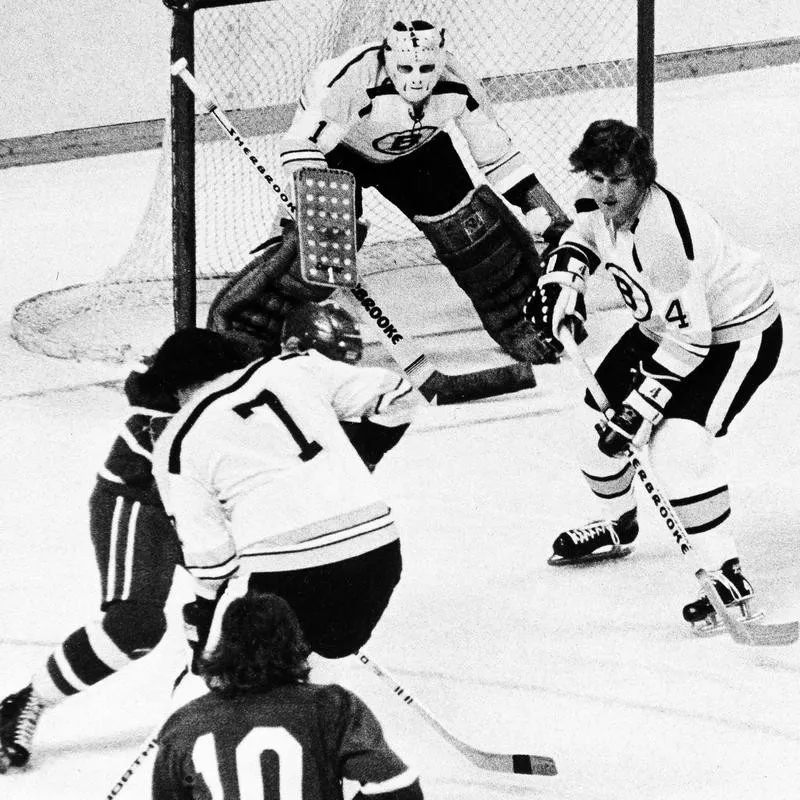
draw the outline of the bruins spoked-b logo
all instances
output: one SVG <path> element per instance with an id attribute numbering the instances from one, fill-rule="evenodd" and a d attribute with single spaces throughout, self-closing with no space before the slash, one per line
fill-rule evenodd
<path id="1" fill-rule="evenodd" d="M 652 314 L 652 303 L 647 293 L 641 285 L 636 281 L 623 269 L 612 262 L 607 262 L 605 267 L 611 274 L 617 286 L 623 301 L 631 310 L 635 319 L 640 322 L 648 320 Z"/>
<path id="2" fill-rule="evenodd" d="M 390 132 L 372 141 L 373 147 L 379 152 L 391 155 L 400 155 L 415 149 L 430 138 L 438 129 L 432 126 L 416 126 L 412 129 L 398 132 Z"/>

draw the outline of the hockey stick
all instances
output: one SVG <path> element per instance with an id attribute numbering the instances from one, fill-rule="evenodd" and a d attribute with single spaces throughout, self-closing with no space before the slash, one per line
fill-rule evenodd
<path id="1" fill-rule="evenodd" d="M 551 757 L 526 754 L 514 754 L 494 753 L 478 749 L 461 740 L 449 731 L 390 674 L 362 651 L 355 655 L 359 662 L 368 668 L 385 683 L 403 704 L 413 709 L 450 744 L 458 750 L 471 762 L 482 769 L 500 772 L 533 775 L 552 776 L 557 774 L 556 764 Z"/>
<path id="2" fill-rule="evenodd" d="M 123 773 L 107 794 L 106 800 L 113 800 L 126 786 L 133 775 L 141 765 L 145 761 L 153 754 L 158 747 L 158 741 L 157 737 L 163 725 L 163 720 L 150 734 L 142 745 L 138 754 L 127 769 Z M 182 681 L 188 674 L 189 670 L 188 666 L 184 666 L 173 683 L 173 687 L 172 691 L 173 695 Z"/>
<path id="3" fill-rule="evenodd" d="M 389 350 L 390 354 L 429 402 L 443 405 L 491 397 L 535 387 L 536 383 L 531 364 L 517 362 L 504 366 L 455 375 L 448 375 L 437 370 L 429 363 L 426 355 L 411 345 L 391 321 L 391 315 L 387 314 L 385 304 L 377 304 L 362 278 L 360 284 L 350 289 L 353 296 L 365 309 L 381 335 L 381 341 Z M 197 81 L 189 70 L 186 59 L 180 58 L 171 67 L 172 76 L 180 77 L 206 111 L 211 114 L 254 169 L 270 186 L 292 216 L 296 217 L 296 207 L 288 195 L 250 149 L 225 113 L 220 108 L 209 88 Z"/>
<path id="4" fill-rule="evenodd" d="M 689 536 L 671 504 L 653 476 L 652 471 L 643 465 L 636 448 L 628 446 L 625 455 L 646 492 L 656 507 L 660 517 L 682 552 L 689 560 L 704 593 L 735 642 L 745 645 L 789 645 L 795 643 L 800 635 L 800 624 L 796 621 L 784 623 L 771 623 L 745 622 L 736 618 L 726 607 L 706 570 L 700 565 L 696 551 L 690 541 Z M 563 327 L 559 331 L 559 338 L 571 361 L 583 379 L 585 385 L 601 412 L 605 413 L 611 407 L 607 397 L 581 352 L 570 331 Z"/>

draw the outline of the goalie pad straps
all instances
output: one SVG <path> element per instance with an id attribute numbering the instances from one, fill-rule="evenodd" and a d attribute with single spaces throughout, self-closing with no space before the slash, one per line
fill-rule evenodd
<path id="1" fill-rule="evenodd" d="M 470 192 L 459 205 L 447 213 L 436 216 L 417 216 L 413 220 L 433 245 L 436 255 L 471 301 L 487 332 L 506 352 L 521 361 L 539 362 L 541 354 L 530 336 L 535 336 L 522 313 L 523 304 L 534 289 L 543 268 L 530 234 L 506 205 L 488 186 L 480 185 Z"/>

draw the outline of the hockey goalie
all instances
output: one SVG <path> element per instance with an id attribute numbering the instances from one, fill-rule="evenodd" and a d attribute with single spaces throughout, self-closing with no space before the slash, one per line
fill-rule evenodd
<path id="1" fill-rule="evenodd" d="M 544 239 L 555 239 L 570 224 L 565 214 L 537 178 L 530 164 L 497 122 L 479 82 L 468 75 L 447 50 L 445 30 L 421 20 L 395 22 L 383 41 L 361 45 L 319 65 L 307 76 L 294 119 L 280 143 L 281 164 L 289 174 L 305 169 L 342 171 L 354 175 L 353 223 L 359 221 L 356 246 L 362 245 L 368 228 L 363 217 L 362 190 L 372 186 L 409 218 L 431 242 L 438 257 L 471 302 L 487 333 L 512 359 L 533 364 L 558 361 L 558 353 L 525 317 L 521 309 L 542 271 L 533 236 L 509 206 L 517 206 L 523 214 L 542 207 L 552 219 Z M 212 307 L 208 326 L 220 330 L 237 330 L 262 340 L 267 351 L 276 347 L 282 320 L 296 302 L 324 300 L 334 288 L 309 281 L 294 223 L 284 219 L 281 235 L 268 242 L 244 269 L 227 284 Z M 445 128 L 453 123 L 460 131 L 485 181 L 476 186 Z M 304 198 L 296 192 L 298 206 Z"/>

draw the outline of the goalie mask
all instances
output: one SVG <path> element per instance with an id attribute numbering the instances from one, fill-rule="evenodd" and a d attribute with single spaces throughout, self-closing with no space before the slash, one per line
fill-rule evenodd
<path id="1" fill-rule="evenodd" d="M 363 342 L 360 331 L 353 317 L 341 307 L 334 303 L 325 304 L 307 303 L 298 306 L 287 315 L 283 325 L 281 341 L 285 349 L 292 351 L 302 351 L 314 349 L 331 359 L 352 364 L 357 363 L 361 358 L 363 350 Z"/>
<path id="2" fill-rule="evenodd" d="M 409 23 L 397 20 L 384 41 L 383 49 L 386 69 L 391 80 L 401 97 L 409 103 L 419 103 L 429 97 L 444 70 L 446 59 L 444 28 L 436 28 L 428 22 L 421 20 L 415 20 Z"/>

